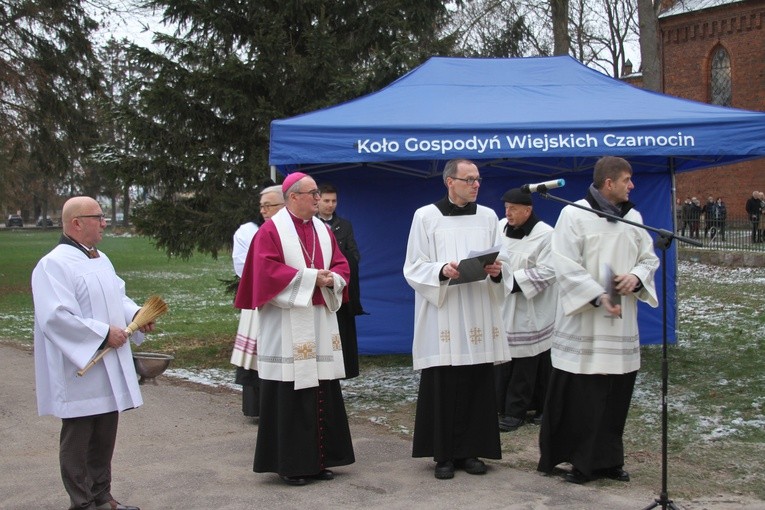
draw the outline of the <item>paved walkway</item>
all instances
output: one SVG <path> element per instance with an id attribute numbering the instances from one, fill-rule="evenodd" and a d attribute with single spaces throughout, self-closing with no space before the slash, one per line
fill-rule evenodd
<path id="1" fill-rule="evenodd" d="M 384 427 L 353 422 L 351 427 L 357 463 L 336 469 L 336 480 L 295 487 L 284 486 L 274 474 L 254 474 L 251 470 L 257 427 L 241 415 L 241 395 L 227 390 L 216 390 L 160 377 L 157 385 L 142 386 L 145 406 L 122 414 L 113 467 L 113 493 L 118 500 L 149 510 L 213 509 L 411 509 L 477 508 L 486 509 L 582 509 L 633 510 L 643 508 L 652 502 L 656 494 L 647 494 L 631 484 L 609 483 L 605 486 L 574 486 L 557 477 L 548 477 L 489 462 L 490 470 L 485 476 L 474 476 L 458 471 L 453 481 L 435 480 L 431 460 L 411 458 L 411 442 L 388 433 Z M 67 509 L 68 499 L 58 473 L 58 419 L 37 416 L 34 391 L 33 360 L 31 351 L 0 343 L 0 509 Z M 764 509 L 765 505 L 728 500 L 682 503 L 682 508 L 698 510 Z"/>

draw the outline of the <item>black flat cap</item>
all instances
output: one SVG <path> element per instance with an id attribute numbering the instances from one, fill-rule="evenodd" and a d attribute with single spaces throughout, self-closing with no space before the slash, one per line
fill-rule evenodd
<path id="1" fill-rule="evenodd" d="M 523 192 L 520 188 L 512 188 L 505 192 L 502 197 L 502 202 L 524 205 L 532 205 L 532 201 L 531 194 Z"/>

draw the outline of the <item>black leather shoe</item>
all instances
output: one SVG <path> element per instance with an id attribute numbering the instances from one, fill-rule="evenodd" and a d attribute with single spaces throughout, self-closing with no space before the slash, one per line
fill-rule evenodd
<path id="1" fill-rule="evenodd" d="M 565 481 L 572 483 L 579 484 L 583 484 L 591 481 L 591 478 L 585 475 L 576 468 L 572 468 L 572 470 L 564 475 Z"/>
<path id="2" fill-rule="evenodd" d="M 543 417 L 543 414 L 541 413 L 537 414 L 535 414 L 531 420 L 534 425 L 541 425 Z"/>
<path id="3" fill-rule="evenodd" d="M 513 431 L 519 428 L 524 423 L 523 419 L 517 418 L 510 416 L 503 416 L 499 421 L 499 427 L 500 431 L 505 432 Z"/>
<path id="4" fill-rule="evenodd" d="M 334 472 L 328 469 L 324 469 L 317 474 L 311 476 L 311 478 L 318 480 L 330 480 L 334 479 Z"/>
<path id="5" fill-rule="evenodd" d="M 455 466 L 459 467 L 469 474 L 477 475 L 481 474 L 485 474 L 487 472 L 487 468 L 486 464 L 482 461 L 476 458 L 467 458 L 457 461 L 455 464 Z"/>
<path id="6" fill-rule="evenodd" d="M 630 477 L 629 473 L 625 471 L 620 467 L 615 467 L 603 471 L 602 473 L 604 477 L 613 480 L 624 482 L 630 482 Z"/>
<path id="7" fill-rule="evenodd" d="M 306 478 L 299 476 L 286 476 L 280 475 L 281 480 L 285 483 L 292 486 L 303 486 L 307 484 Z"/>
<path id="8" fill-rule="evenodd" d="M 112 499 L 112 500 L 106 502 L 96 506 L 96 510 L 140 510 L 139 508 L 134 506 L 124 505 Z"/>
<path id="9" fill-rule="evenodd" d="M 452 479 L 454 476 L 454 463 L 451 461 L 444 461 L 442 462 L 438 462 L 436 465 L 434 474 L 436 479 Z"/>

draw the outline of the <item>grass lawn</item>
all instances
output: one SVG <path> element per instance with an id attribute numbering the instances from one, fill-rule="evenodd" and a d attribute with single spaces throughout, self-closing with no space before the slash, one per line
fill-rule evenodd
<path id="1" fill-rule="evenodd" d="M 232 278 L 233 270 L 230 257 L 220 257 L 216 260 L 206 256 L 195 256 L 188 260 L 169 258 L 163 253 L 156 250 L 148 238 L 130 236 L 112 236 L 107 233 L 98 247 L 109 256 L 119 276 L 125 279 L 128 295 L 140 304 L 152 294 L 160 294 L 169 305 L 171 312 L 159 319 L 155 333 L 148 336 L 141 349 L 170 353 L 176 356 L 174 367 L 227 367 L 238 321 L 238 311 L 232 305 L 234 295 L 225 293 L 225 284 L 221 281 Z M 32 343 L 33 311 L 30 283 L 31 273 L 37 261 L 57 243 L 60 236 L 59 230 L 41 231 L 27 229 L 23 231 L 0 231 L 0 333 L 0 339 L 11 339 L 26 343 Z"/>
<path id="2" fill-rule="evenodd" d="M 692 499 L 706 496 L 741 495 L 765 501 L 765 481 L 760 466 L 765 454 L 765 350 L 765 316 L 761 311 L 765 293 L 765 268 L 728 268 L 681 262 L 678 272 L 678 343 L 669 348 L 669 491 L 672 498 Z M 199 254 L 189 260 L 171 259 L 156 250 L 147 238 L 107 235 L 99 246 L 110 257 L 119 275 L 126 281 L 128 293 L 139 304 L 151 294 L 160 294 L 170 305 L 170 313 L 160 319 L 157 329 L 141 349 L 174 354 L 173 368 L 232 370 L 228 362 L 239 315 L 232 305 L 233 296 L 226 293 L 223 281 L 232 277 L 231 259 L 225 255 L 216 260 Z M 412 431 L 417 374 L 412 372 L 410 355 L 361 357 L 361 377 L 343 383 L 350 416 L 383 424 L 394 432 L 410 436 Z M 61 231 L 0 231 L 0 340 L 31 344 L 33 319 L 30 274 L 38 259 L 56 244 Z M 659 495 L 660 469 L 661 346 L 643 346 L 643 358 L 625 434 L 626 467 L 633 475 L 632 486 L 644 483 L 648 494 Z M 504 463 L 525 470 L 534 470 L 538 456 L 537 443 L 538 427 L 529 425 L 502 436 Z"/>

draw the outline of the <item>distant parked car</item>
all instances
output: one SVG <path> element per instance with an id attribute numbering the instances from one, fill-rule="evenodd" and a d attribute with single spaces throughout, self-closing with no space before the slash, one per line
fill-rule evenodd
<path id="1" fill-rule="evenodd" d="M 6 227 L 10 228 L 13 227 L 19 227 L 19 228 L 23 227 L 23 220 L 21 216 L 19 215 L 11 214 L 13 215 L 9 215 L 8 219 L 6 221 Z"/>
<path id="2" fill-rule="evenodd" d="M 53 227 L 53 220 L 50 218 L 46 218 L 45 221 L 45 225 L 48 227 Z M 42 227 L 43 225 L 43 218 L 39 217 L 36 223 L 37 228 L 38 227 Z"/>

